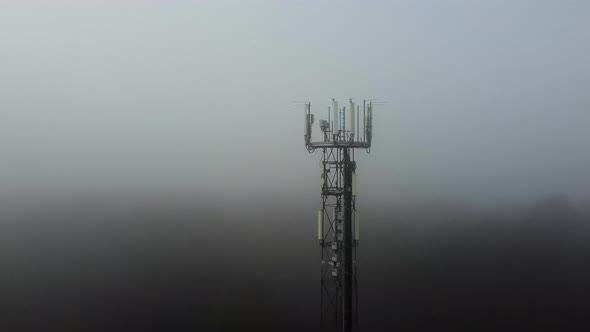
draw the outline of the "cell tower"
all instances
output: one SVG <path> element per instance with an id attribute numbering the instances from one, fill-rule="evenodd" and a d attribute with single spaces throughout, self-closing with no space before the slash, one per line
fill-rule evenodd
<path id="1" fill-rule="evenodd" d="M 354 153 L 355 149 L 364 149 L 370 154 L 372 134 L 372 120 L 373 102 L 363 101 L 362 109 L 350 99 L 348 109 L 338 106 L 338 101 L 332 99 L 332 106 L 328 108 L 328 120 L 319 120 L 319 126 L 323 135 L 323 141 L 312 142 L 312 127 L 315 115 L 311 113 L 311 103 L 305 103 L 305 146 L 310 153 L 318 149 L 322 150 L 322 166 L 321 185 L 322 207 L 318 212 L 318 237 L 321 254 L 321 283 L 320 326 L 322 331 L 339 331 L 350 332 L 359 330 L 357 284 L 357 250 L 359 243 L 359 221 L 356 208 L 357 186 Z M 362 112 L 362 131 L 361 126 L 361 110 Z"/>

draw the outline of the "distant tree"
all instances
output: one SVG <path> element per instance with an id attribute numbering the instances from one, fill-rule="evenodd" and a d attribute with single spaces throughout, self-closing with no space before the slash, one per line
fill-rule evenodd
<path id="1" fill-rule="evenodd" d="M 574 240 L 577 227 L 575 223 L 575 211 L 572 203 L 568 196 L 561 194 L 547 196 L 537 201 L 533 206 L 528 217 L 526 231 L 526 238 L 543 250 L 550 251 L 556 254 L 558 248 L 571 245 L 572 240 Z"/>
<path id="2" fill-rule="evenodd" d="M 562 227 L 566 227 L 570 226 L 574 218 L 574 208 L 568 196 L 564 194 L 555 194 L 553 195 L 549 195 L 539 200 L 534 204 L 530 213 L 528 221 L 537 225 L 555 226 Z"/>

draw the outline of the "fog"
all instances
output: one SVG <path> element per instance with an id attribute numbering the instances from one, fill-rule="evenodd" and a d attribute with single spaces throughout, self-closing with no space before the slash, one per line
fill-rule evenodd
<path id="1" fill-rule="evenodd" d="M 589 4 L 581 1 L 421 1 L 314 2 L 228 1 L 124 1 L 17 1 L 4 3 L 0 16 L 0 162 L 1 311 L 9 313 L 10 330 L 183 330 L 201 327 L 214 329 L 314 330 L 319 314 L 319 250 L 315 236 L 315 214 L 321 203 L 319 188 L 319 154 L 308 154 L 304 147 L 301 101 L 310 101 L 317 119 L 326 117 L 331 98 L 377 99 L 371 154 L 357 153 L 359 188 L 358 208 L 363 220 L 363 242 L 360 248 L 360 319 L 363 329 L 467 327 L 465 317 L 472 318 L 477 331 L 510 319 L 518 324 L 495 327 L 502 330 L 576 321 L 557 311 L 566 305 L 581 316 L 587 285 L 589 198 L 590 86 Z"/>
<path id="2" fill-rule="evenodd" d="M 584 151 L 590 136 L 587 130 L 590 45 L 586 41 L 588 5 L 581 2 L 470 2 L 426 3 L 400 2 L 279 4 L 268 2 L 126 2 L 122 3 L 30 1 L 6 4 L 2 14 L 1 106 L 2 110 L 3 192 L 91 190 L 95 191 L 192 190 L 240 191 L 269 190 L 288 185 L 304 195 L 317 174 L 313 158 L 302 153 L 302 109 L 292 101 L 309 100 L 318 116 L 325 114 L 331 98 L 376 98 L 389 102 L 376 111 L 374 148 L 371 162 L 361 159 L 367 194 L 479 195 L 488 199 L 529 198 L 555 191 L 588 196 L 588 177 L 584 177 L 590 158 Z"/>

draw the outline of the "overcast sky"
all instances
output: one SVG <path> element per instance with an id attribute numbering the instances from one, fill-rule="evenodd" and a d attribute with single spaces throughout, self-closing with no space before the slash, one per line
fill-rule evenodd
<path id="1" fill-rule="evenodd" d="M 377 98 L 389 102 L 376 109 L 372 155 L 359 157 L 360 194 L 370 197 L 383 193 L 391 197 L 438 196 L 480 197 L 487 200 L 527 199 L 550 193 L 565 193 L 575 197 L 590 197 L 590 42 L 590 3 L 586 1 L 468 1 L 5 1 L 0 12 L 0 192 L 24 192 L 193 192 L 281 194 L 294 196 L 319 195 L 319 152 L 311 156 L 304 150 L 302 108 L 292 101 L 309 100 L 318 118 L 324 117 L 331 98 Z"/>

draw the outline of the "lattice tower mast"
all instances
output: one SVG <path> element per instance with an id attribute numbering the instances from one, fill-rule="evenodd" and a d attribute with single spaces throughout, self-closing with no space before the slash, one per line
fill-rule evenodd
<path id="1" fill-rule="evenodd" d="M 319 125 L 324 140 L 312 142 L 312 128 L 315 116 L 311 112 L 311 103 L 305 103 L 305 146 L 310 153 L 320 148 L 322 152 L 321 194 L 323 207 L 318 211 L 318 238 L 321 254 L 321 281 L 320 326 L 322 331 L 359 331 L 357 284 L 358 286 L 357 253 L 359 242 L 359 220 L 356 207 L 357 187 L 354 153 L 355 149 L 363 149 L 370 153 L 372 136 L 373 102 L 363 101 L 362 108 L 350 98 L 348 107 L 339 107 L 339 102 L 332 98 L 332 105 L 328 109 L 328 120 L 319 120 Z"/>

